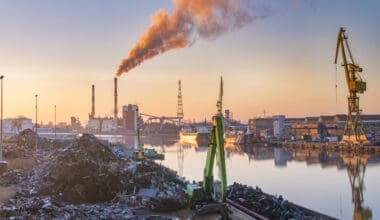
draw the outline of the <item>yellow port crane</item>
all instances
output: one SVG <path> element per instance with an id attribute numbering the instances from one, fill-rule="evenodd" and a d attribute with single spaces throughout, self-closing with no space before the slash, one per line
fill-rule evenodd
<path id="1" fill-rule="evenodd" d="M 347 40 L 348 38 L 343 27 L 341 27 L 338 34 L 337 39 L 335 62 L 336 65 L 340 48 L 343 62 L 342 65 L 344 69 L 345 77 L 349 92 L 348 101 L 348 111 L 347 120 L 345 125 L 344 130 L 342 141 L 343 141 L 351 145 L 354 144 L 367 144 L 368 141 L 364 133 L 363 128 L 361 121 L 361 110 L 359 107 L 359 98 L 358 94 L 363 94 L 366 90 L 366 82 L 362 80 L 362 79 L 359 73 L 361 73 L 362 69 L 359 65 L 355 64 L 349 45 Z M 346 54 L 346 49 L 350 58 L 349 62 L 348 62 Z"/>

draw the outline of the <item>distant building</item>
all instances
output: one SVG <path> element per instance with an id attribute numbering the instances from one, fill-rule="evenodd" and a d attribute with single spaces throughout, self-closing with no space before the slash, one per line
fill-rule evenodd
<path id="1" fill-rule="evenodd" d="M 123 126 L 124 128 L 127 132 L 136 133 L 137 131 L 138 126 L 139 110 L 137 105 L 132 105 L 130 104 L 126 106 L 123 106 Z"/>
<path id="2" fill-rule="evenodd" d="M 248 122 L 249 130 L 257 137 L 264 137 L 273 135 L 273 125 L 274 119 L 272 118 L 256 118 L 252 119 L 249 119 Z"/>
<path id="3" fill-rule="evenodd" d="M 280 138 L 283 137 L 285 128 L 285 115 L 275 115 L 277 116 L 273 116 L 273 134 L 276 138 Z"/>
<path id="4" fill-rule="evenodd" d="M 54 129 L 49 127 L 38 127 L 37 129 L 37 133 L 40 134 L 46 134 L 53 133 L 54 131 Z"/>
<path id="5" fill-rule="evenodd" d="M 101 124 L 100 119 L 97 119 L 93 118 L 88 120 L 87 128 L 88 132 L 95 133 L 99 132 L 101 127 Z"/>
<path id="6" fill-rule="evenodd" d="M 312 117 L 300 118 L 297 120 L 292 120 L 290 123 L 289 119 L 285 119 L 285 131 L 287 138 L 292 137 L 295 139 L 300 139 L 314 141 L 320 141 L 333 140 L 330 138 L 336 137 L 340 140 L 343 135 L 346 122 L 347 118 L 347 115 L 341 114 L 331 115 L 328 116 L 324 115 L 317 117 Z M 374 138 L 376 134 L 380 132 L 380 115 L 361 115 L 363 129 L 368 138 Z"/>
<path id="7" fill-rule="evenodd" d="M 113 119 L 102 119 L 101 124 L 101 132 L 104 133 L 108 133 L 115 132 L 117 129 L 116 121 Z"/>
<path id="8" fill-rule="evenodd" d="M 81 122 L 80 121 L 78 117 L 76 117 L 72 116 L 70 119 L 70 127 L 72 131 L 78 131 L 82 130 Z"/>
<path id="9" fill-rule="evenodd" d="M 4 134 L 17 134 L 22 131 L 26 129 L 33 129 L 33 126 L 32 119 L 31 119 L 23 117 L 21 118 L 11 118 L 3 119 L 3 130 Z"/>
<path id="10" fill-rule="evenodd" d="M 89 119 L 88 122 L 86 129 L 87 129 L 87 132 L 94 133 L 111 133 L 117 131 L 117 126 L 116 121 L 112 118 L 91 118 L 93 119 Z"/>

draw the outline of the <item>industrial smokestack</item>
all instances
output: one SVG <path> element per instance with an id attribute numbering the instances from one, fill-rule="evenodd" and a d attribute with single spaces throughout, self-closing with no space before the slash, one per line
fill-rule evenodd
<path id="1" fill-rule="evenodd" d="M 162 9 L 155 13 L 151 18 L 151 25 L 130 51 L 127 58 L 122 60 L 116 73 L 117 76 L 128 72 L 135 67 L 139 65 L 144 61 L 164 52 L 175 49 L 179 49 L 191 46 L 196 40 L 200 38 L 212 40 L 226 32 L 237 29 L 252 21 L 264 18 L 270 15 L 271 12 L 258 3 L 253 9 L 252 1 L 246 0 L 173 0 L 175 5 L 174 10 L 170 14 L 166 11 Z"/>
<path id="2" fill-rule="evenodd" d="M 117 92 L 118 94 L 117 78 L 115 76 L 114 81 L 114 119 L 117 123 L 118 113 L 118 103 L 117 103 L 118 101 L 117 96 L 118 96 Z"/>
<path id="3" fill-rule="evenodd" d="M 92 85 L 92 109 L 90 117 L 92 120 L 95 116 L 95 85 Z"/>

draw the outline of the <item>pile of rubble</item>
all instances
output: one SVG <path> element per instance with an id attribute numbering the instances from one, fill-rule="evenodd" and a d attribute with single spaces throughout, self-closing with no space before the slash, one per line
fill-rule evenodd
<path id="1" fill-rule="evenodd" d="M 25 129 L 18 134 L 11 137 L 7 139 L 3 147 L 3 153 L 4 157 L 9 158 L 13 158 L 29 156 L 35 152 L 37 143 L 38 148 L 43 150 L 50 149 L 53 147 L 57 147 L 59 145 L 66 144 L 68 143 L 61 143 L 57 141 L 50 140 L 43 138 L 39 137 L 33 130 L 29 129 Z"/>
<path id="2" fill-rule="evenodd" d="M 27 171 L 24 169 L 10 169 L 12 170 L 8 170 L 0 175 L 0 186 L 6 186 L 15 185 L 20 183 L 25 180 L 25 178 L 27 175 Z"/>
<path id="3" fill-rule="evenodd" d="M 27 218 L 48 219 L 121 219 L 138 220 L 143 219 L 172 220 L 176 220 L 177 218 L 169 216 L 143 215 L 136 215 L 130 207 L 124 204 L 77 204 L 79 205 L 59 203 L 55 202 L 48 197 L 41 198 L 37 197 L 27 198 L 23 197 L 10 199 L 7 206 L 0 206 L 0 213 L 2 218 L 25 219 Z"/>
<path id="4" fill-rule="evenodd" d="M 310 213 L 283 199 L 282 196 L 277 197 L 264 193 L 260 188 L 256 187 L 255 189 L 252 187 L 236 183 L 229 186 L 227 192 L 228 197 L 227 198 L 257 213 L 270 219 L 280 219 L 278 220 L 287 219 L 303 219 L 308 220 L 319 219 L 314 213 Z"/>
<path id="5" fill-rule="evenodd" d="M 37 163 L 33 171 L 28 173 L 18 170 L 9 170 L 1 176 L 0 185 L 20 184 L 15 198 L 11 199 L 0 207 L 0 217 L 18 217 L 22 216 L 42 218 L 90 218 L 94 217 L 115 218 L 129 216 L 128 219 L 149 219 L 151 218 L 132 215 L 135 208 L 142 208 L 154 211 L 162 211 L 177 210 L 187 205 L 188 201 L 184 192 L 185 184 L 174 171 L 148 160 L 137 161 L 130 157 L 115 154 L 110 146 L 104 144 L 92 135 L 84 134 L 78 139 L 73 141 L 70 146 L 57 149 L 34 155 Z M 158 219 L 173 219 L 170 217 Z M 11 182 L 13 176 L 15 181 Z"/>

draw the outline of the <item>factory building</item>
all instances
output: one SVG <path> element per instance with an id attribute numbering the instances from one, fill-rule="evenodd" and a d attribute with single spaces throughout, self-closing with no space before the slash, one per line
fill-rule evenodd
<path id="1" fill-rule="evenodd" d="M 92 118 L 88 120 L 87 127 L 87 131 L 91 133 L 96 133 L 100 131 L 101 123 L 100 119 Z"/>
<path id="2" fill-rule="evenodd" d="M 111 133 L 116 131 L 117 129 L 116 121 L 112 118 L 105 118 L 101 120 L 101 133 Z"/>
<path id="3" fill-rule="evenodd" d="M 347 115 L 341 114 L 327 116 L 311 117 L 307 117 L 300 121 L 295 121 L 292 123 L 287 137 L 292 137 L 295 139 L 302 140 L 300 139 L 311 141 L 326 141 L 328 137 L 337 137 L 337 141 L 342 137 L 347 118 Z M 362 115 L 361 118 L 364 132 L 369 139 L 374 138 L 378 134 L 380 134 L 380 115 Z"/>
<path id="4" fill-rule="evenodd" d="M 26 129 L 33 129 L 33 125 L 32 120 L 33 119 L 21 117 L 23 118 L 11 118 L 3 119 L 3 133 L 6 134 L 17 134 L 22 131 Z"/>
<path id="5" fill-rule="evenodd" d="M 265 137 L 272 136 L 273 134 L 273 127 L 274 119 L 272 118 L 255 118 L 253 119 L 249 119 L 248 121 L 248 125 L 250 130 L 256 138 L 257 137 Z"/>
<path id="6" fill-rule="evenodd" d="M 87 129 L 88 132 L 93 133 L 111 133 L 116 131 L 117 130 L 117 126 L 115 120 L 112 118 L 94 118 L 88 120 Z"/>
<path id="7" fill-rule="evenodd" d="M 136 105 L 128 104 L 130 105 L 123 106 L 123 127 L 126 131 L 128 133 L 137 133 L 138 124 L 139 112 L 138 106 Z"/>
<path id="8" fill-rule="evenodd" d="M 273 116 L 273 133 L 274 137 L 278 138 L 282 138 L 284 134 L 285 124 L 285 115 L 275 115 L 277 116 Z"/>

